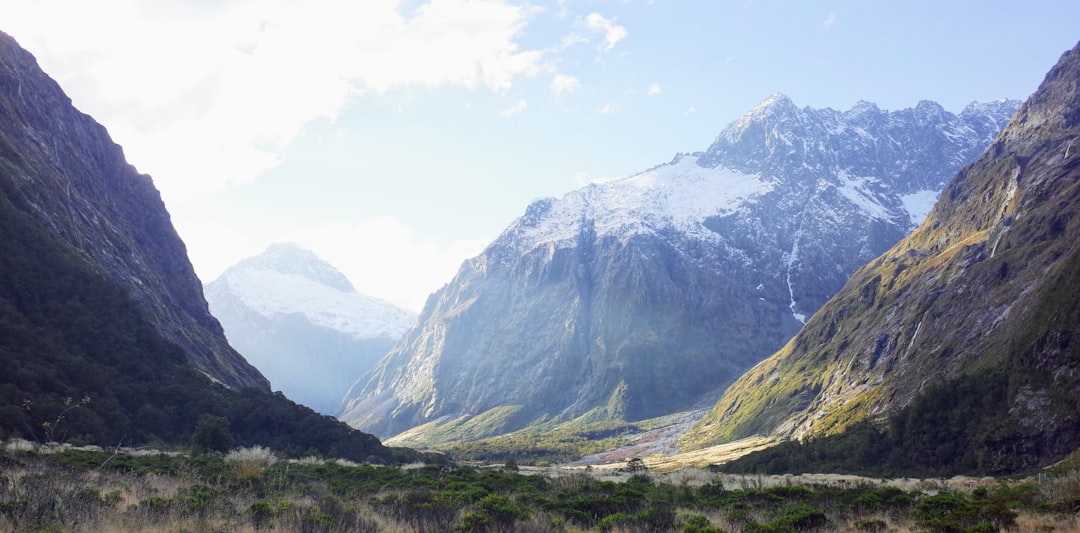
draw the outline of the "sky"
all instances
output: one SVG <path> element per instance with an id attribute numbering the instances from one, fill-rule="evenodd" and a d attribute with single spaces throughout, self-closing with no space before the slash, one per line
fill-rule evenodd
<path id="1" fill-rule="evenodd" d="M 895 111 L 932 99 L 954 113 L 973 101 L 1028 97 L 1060 55 L 1080 40 L 1080 2 L 1073 0 L 998 1 L 630 0 L 57 0 L 0 0 L 0 28 L 29 50 L 81 110 L 105 125 L 132 164 L 155 180 L 199 277 L 208 283 L 233 264 L 275 242 L 296 242 L 338 267 L 361 292 L 418 312 L 429 294 L 451 280 L 463 259 L 475 256 L 538 197 L 560 196 L 590 182 L 628 176 L 669 160 L 677 153 L 705 150 L 723 127 L 775 92 L 785 93 L 800 107 L 847 109 L 863 99 Z"/>

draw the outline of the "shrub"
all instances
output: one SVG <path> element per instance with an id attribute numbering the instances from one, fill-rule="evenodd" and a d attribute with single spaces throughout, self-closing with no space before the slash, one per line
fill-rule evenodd
<path id="1" fill-rule="evenodd" d="M 878 519 L 866 519 L 858 521 L 855 525 L 859 531 L 877 532 L 884 532 L 887 528 L 887 524 L 884 520 Z"/>
<path id="2" fill-rule="evenodd" d="M 243 479 L 253 479 L 259 477 L 267 467 L 277 462 L 277 457 L 270 449 L 260 446 L 236 448 L 225 455 L 225 461 L 235 465 L 237 476 Z"/>
<path id="3" fill-rule="evenodd" d="M 682 530 L 685 533 L 724 533 L 722 529 L 713 526 L 705 516 L 699 515 L 691 515 L 687 518 Z"/>

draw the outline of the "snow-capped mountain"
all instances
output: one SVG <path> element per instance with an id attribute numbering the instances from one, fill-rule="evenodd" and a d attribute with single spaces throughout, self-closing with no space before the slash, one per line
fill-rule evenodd
<path id="1" fill-rule="evenodd" d="M 464 263 L 454 280 L 430 298 L 415 327 L 349 395 L 344 421 L 386 437 L 425 423 L 482 416 L 484 431 L 459 438 L 477 438 L 512 430 L 540 420 L 581 416 L 638 420 L 687 408 L 719 391 L 750 366 L 777 350 L 861 266 L 897 242 L 920 222 L 949 177 L 983 151 L 1020 104 L 1012 100 L 970 105 L 956 116 L 930 101 L 893 113 L 862 101 L 849 111 L 798 108 L 785 95 L 774 95 L 726 128 L 705 152 L 678 155 L 670 162 L 625 179 L 586 186 L 562 197 L 537 200 L 479 256 Z"/>
<path id="2" fill-rule="evenodd" d="M 212 312 L 221 321 L 230 342 L 271 381 L 271 385 L 293 399 L 326 414 L 338 414 L 341 409 L 342 396 L 358 375 L 368 371 L 402 336 L 416 320 L 414 314 L 389 303 L 357 293 L 346 277 L 331 265 L 310 252 L 291 244 L 274 244 L 259 255 L 239 262 L 206 286 L 205 293 Z"/>
<path id="3" fill-rule="evenodd" d="M 685 448 L 703 447 L 760 433 L 800 441 L 813 437 L 821 446 L 787 446 L 756 463 L 756 467 L 826 462 L 856 472 L 924 471 L 978 473 L 993 475 L 1035 470 L 1057 462 L 1080 447 L 1080 292 L 1080 135 L 1080 43 L 1062 57 L 979 160 L 953 177 L 923 225 L 888 251 L 859 270 L 787 345 L 737 380 L 707 416 L 680 440 Z M 843 457 L 839 450 L 860 451 Z"/>

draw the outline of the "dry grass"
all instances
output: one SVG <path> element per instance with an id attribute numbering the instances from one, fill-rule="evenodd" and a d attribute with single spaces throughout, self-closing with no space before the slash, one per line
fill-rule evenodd
<path id="1" fill-rule="evenodd" d="M 102 531 L 199 532 L 383 531 L 408 533 L 447 530 L 474 508 L 467 504 L 449 510 L 447 515 L 424 521 L 392 510 L 380 499 L 399 492 L 381 491 L 350 496 L 330 491 L 325 482 L 316 479 L 304 487 L 291 486 L 285 477 L 277 478 L 284 469 L 328 465 L 334 461 L 312 458 L 290 461 L 266 470 L 279 461 L 269 450 L 255 447 L 235 450 L 226 456 L 222 467 L 230 481 L 184 471 L 169 474 L 135 473 L 99 468 L 67 468 L 52 454 L 33 447 L 33 453 L 17 452 L 8 456 L 21 458 L 0 470 L 0 531 L 69 531 L 78 533 Z M 892 487 L 932 494 L 944 489 L 966 491 L 982 487 L 998 487 L 1001 479 L 956 477 L 944 480 L 895 479 L 888 480 L 836 475 L 750 476 L 714 473 L 705 468 L 685 468 L 677 470 L 649 472 L 651 479 L 679 488 L 697 487 L 718 482 L 728 489 L 760 489 L 777 486 Z M 624 481 L 631 473 L 612 468 L 522 468 L 523 473 L 550 476 L 550 490 L 574 492 L 596 486 L 598 481 Z M 1080 503 L 1080 469 L 1072 468 L 1046 477 L 1038 487 L 1039 501 L 1058 509 L 1069 509 Z M 1072 513 L 1043 513 L 1021 510 L 1015 532 L 1080 532 L 1080 520 Z M 869 530 L 859 521 L 880 520 L 886 531 L 901 533 L 919 531 L 911 520 L 886 514 L 851 516 L 832 510 L 828 531 L 852 532 Z M 742 513 L 679 509 L 680 521 L 692 514 L 704 515 L 711 525 L 732 533 L 740 532 L 749 520 L 765 523 L 765 512 L 751 508 Z M 512 530 L 524 532 L 585 532 L 562 516 L 535 508 L 528 518 L 515 522 Z M 421 472 L 425 465 L 417 464 L 398 467 L 405 472 Z M 5 450 L 29 448 L 24 443 L 6 444 Z"/>

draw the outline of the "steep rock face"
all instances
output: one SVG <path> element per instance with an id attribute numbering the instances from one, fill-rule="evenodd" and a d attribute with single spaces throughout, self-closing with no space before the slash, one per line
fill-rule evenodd
<path id="1" fill-rule="evenodd" d="M 379 358 L 386 354 L 415 321 L 415 314 L 383 301 L 359 294 L 343 274 L 311 252 L 290 244 L 275 244 L 257 256 L 246 259 L 228 269 L 217 279 L 206 285 L 206 296 L 213 314 L 220 320 L 231 343 L 270 380 L 272 386 L 296 401 L 325 414 L 335 415 L 341 412 L 343 396 L 358 376 L 371 370 Z"/>
<path id="2" fill-rule="evenodd" d="M 682 440 L 685 446 L 694 447 L 755 434 L 795 437 L 836 433 L 861 420 L 894 414 L 931 389 L 939 396 L 971 376 L 993 376 L 994 391 L 981 391 L 985 398 L 954 398 L 937 404 L 936 412 L 953 413 L 964 402 L 991 407 L 1002 394 L 1001 405 L 953 421 L 972 441 L 937 445 L 980 449 L 979 469 L 1012 470 L 1046 464 L 1080 445 L 1080 414 L 1074 401 L 1080 391 L 1080 302 L 1074 290 L 1080 279 L 1080 216 L 1080 46 L 1065 54 L 977 163 L 955 175 L 924 223 L 914 233 L 858 272 L 788 345 L 735 382 L 712 411 Z"/>
<path id="3" fill-rule="evenodd" d="M 971 105 L 957 117 L 930 101 L 900 112 L 885 112 L 865 102 L 848 111 L 799 109 L 784 95 L 775 95 L 726 128 L 705 153 L 678 156 L 671 162 L 627 179 L 584 187 L 559 199 L 539 199 L 478 257 L 466 262 L 452 282 L 430 298 L 416 325 L 366 380 L 356 383 L 343 419 L 358 427 L 387 437 L 423 423 L 479 414 L 498 408 L 509 415 L 488 426 L 488 434 L 504 432 L 540 419 L 575 417 L 603 407 L 608 418 L 643 419 L 690 407 L 781 346 L 858 268 L 903 237 L 925 212 L 918 199 L 933 198 L 949 176 L 980 153 L 1019 104 L 1008 101 Z"/>
<path id="4" fill-rule="evenodd" d="M 114 281 L 128 290 L 164 338 L 180 346 L 194 365 L 212 378 L 232 387 L 254 386 L 265 389 L 268 381 L 228 345 L 218 321 L 210 314 L 200 284 L 187 257 L 186 251 L 149 176 L 139 174 L 125 161 L 122 149 L 111 141 L 104 127 L 74 108 L 59 86 L 40 70 L 34 58 L 7 35 L 0 33 L 0 162 L 12 177 L 11 190 L 24 199 L 27 212 L 54 235 L 81 251 Z"/>

